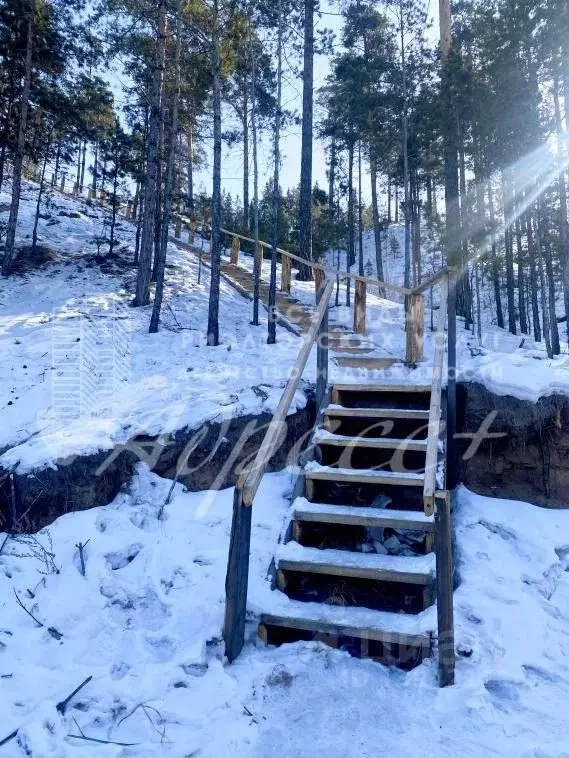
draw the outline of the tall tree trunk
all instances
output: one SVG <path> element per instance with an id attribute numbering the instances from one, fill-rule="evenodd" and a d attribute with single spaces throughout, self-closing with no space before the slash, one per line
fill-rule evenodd
<path id="1" fill-rule="evenodd" d="M 513 204 L 512 199 L 511 185 L 509 177 L 503 171 L 502 176 L 503 198 L 505 230 L 504 236 L 506 260 L 506 282 L 508 315 L 509 331 L 513 334 L 517 334 L 515 299 L 514 260 L 511 221 Z"/>
<path id="2" fill-rule="evenodd" d="M 245 90 L 243 100 L 242 125 L 243 137 L 243 228 L 246 235 L 250 230 L 250 220 L 249 175 L 249 106 L 247 90 L 247 85 L 245 85 Z"/>
<path id="3" fill-rule="evenodd" d="M 539 302 L 536 255 L 531 217 L 528 211 L 524 220 L 525 232 L 527 237 L 529 266 L 530 270 L 530 287 L 534 336 L 536 342 L 542 342 L 542 333 L 540 321 Z"/>
<path id="4" fill-rule="evenodd" d="M 96 196 L 98 181 L 98 164 L 99 142 L 98 137 L 95 141 L 94 158 L 92 170 L 92 189 L 95 200 Z"/>
<path id="5" fill-rule="evenodd" d="M 147 158 L 144 215 L 142 223 L 139 263 L 134 305 L 139 306 L 148 305 L 150 300 L 150 284 L 157 203 L 157 187 L 159 152 L 159 141 L 162 118 L 161 96 L 164 74 L 166 45 L 167 9 L 166 0 L 159 0 L 158 9 L 158 26 L 155 50 L 155 61 L 151 87 L 149 124 L 147 146 Z"/>
<path id="6" fill-rule="evenodd" d="M 492 185 L 490 177 L 488 179 L 487 184 L 489 215 L 492 239 L 491 254 L 491 259 L 492 279 L 496 306 L 497 320 L 498 327 L 504 329 L 504 319 L 501 295 L 500 268 L 497 251 L 496 238 L 496 224 L 494 198 Z"/>
<path id="7" fill-rule="evenodd" d="M 82 144 L 81 170 L 79 182 L 79 189 L 81 193 L 83 192 L 85 180 L 86 161 L 87 149 L 87 140 L 84 140 Z"/>
<path id="8" fill-rule="evenodd" d="M 302 130 L 301 165 L 299 221 L 299 255 L 306 260 L 312 260 L 312 171 L 313 149 L 313 106 L 314 52 L 314 18 L 315 0 L 304 0 L 304 54 L 303 87 Z M 298 279 L 305 281 L 311 279 L 311 270 L 307 265 L 301 264 L 299 268 Z"/>
<path id="9" fill-rule="evenodd" d="M 331 138 L 330 151 L 329 184 L 328 193 L 328 204 L 330 219 L 333 219 L 335 206 L 335 183 L 336 171 L 337 153 L 336 138 L 333 134 Z"/>
<path id="10" fill-rule="evenodd" d="M 544 337 L 548 356 L 551 360 L 554 355 L 552 341 L 550 311 L 550 305 L 547 301 L 547 291 L 544 264 L 542 237 L 541 229 L 539 221 L 540 209 L 540 205 L 538 201 L 534 221 L 534 225 L 537 254 L 537 261 L 541 298 L 541 306 L 543 317 L 543 321 Z M 532 223 L 531 216 L 528 223 Z"/>
<path id="11" fill-rule="evenodd" d="M 115 145 L 114 160 L 112 176 L 112 193 L 111 197 L 112 207 L 110 232 L 109 253 L 113 252 L 115 244 L 115 235 L 117 212 L 119 202 L 118 193 L 120 162 L 119 129 L 119 124 L 117 123 L 115 127 Z"/>
<path id="12" fill-rule="evenodd" d="M 407 62 L 405 44 L 404 5 L 403 0 L 399 0 L 400 6 L 400 48 L 402 71 L 402 92 L 403 102 L 402 123 L 403 145 L 404 201 L 405 205 L 404 210 L 405 238 L 404 247 L 404 286 L 408 289 L 411 285 L 411 243 L 410 188 L 409 151 L 408 101 Z"/>
<path id="13" fill-rule="evenodd" d="M 212 37 L 213 113 L 214 128 L 213 167 L 211 254 L 211 269 L 207 337 L 207 346 L 217 346 L 219 342 L 219 304 L 221 261 L 221 168 L 222 146 L 221 107 L 221 62 L 219 16 L 219 0 L 213 0 L 214 15 Z"/>
<path id="14" fill-rule="evenodd" d="M 547 231 L 547 227 L 542 224 L 540 211 L 542 206 L 538 204 L 538 224 L 541 231 L 542 246 L 542 250 L 544 257 L 548 292 L 549 316 L 551 335 L 552 350 L 554 355 L 559 355 L 561 351 L 559 330 L 556 312 L 556 299 L 557 295 L 556 290 L 552 256 L 552 248 L 550 239 Z"/>
<path id="15" fill-rule="evenodd" d="M 157 280 L 158 270 L 158 262 L 160 256 L 162 233 L 163 197 L 164 193 L 163 184 L 163 176 L 165 148 L 165 127 L 164 120 L 166 116 L 165 111 L 165 103 L 164 78 L 160 95 L 160 106 L 161 114 L 158 145 L 157 180 L 156 181 L 156 215 L 154 229 L 154 252 L 151 279 L 152 283 Z"/>
<path id="16" fill-rule="evenodd" d="M 558 179 L 560 206 L 559 215 L 560 229 L 561 263 L 563 275 L 563 283 L 565 311 L 567 319 L 567 332 L 569 341 L 569 236 L 568 203 L 566 177 L 565 172 L 561 172 Z M 563 128 L 559 94 L 559 81 L 557 72 L 555 73 L 553 86 L 556 129 L 558 134 L 562 134 Z M 566 118 L 569 113 L 569 91 L 566 87 L 564 91 L 565 100 Z M 562 154 L 565 148 L 558 139 L 558 148 Z"/>
<path id="17" fill-rule="evenodd" d="M 20 200 L 23 162 L 24 158 L 26 129 L 27 125 L 32 74 L 33 39 L 36 0 L 31 0 L 28 13 L 24 83 L 21 95 L 21 103 L 17 147 L 13 164 L 12 191 L 10 211 L 6 235 L 5 249 L 2 270 L 3 276 L 9 276 L 14 256 L 14 250 Z"/>
<path id="18" fill-rule="evenodd" d="M 166 159 L 166 171 L 164 191 L 164 209 L 161 227 L 161 234 L 157 265 L 156 288 L 150 325 L 149 332 L 154 333 L 158 332 L 164 289 L 164 285 L 170 221 L 173 201 L 174 181 L 174 173 L 178 132 L 178 125 L 181 73 L 180 69 L 182 32 L 182 0 L 178 0 L 176 10 L 176 41 L 174 65 L 175 77 L 174 90 L 172 98 L 170 130 L 168 140 L 168 151 Z"/>
<path id="19" fill-rule="evenodd" d="M 187 184 L 188 190 L 188 207 L 191 214 L 194 210 L 194 145 L 193 124 L 190 122 L 188 133 L 188 180 Z"/>
<path id="20" fill-rule="evenodd" d="M 38 230 L 39 219 L 41 204 L 45 182 L 45 177 L 51 141 L 51 134 L 47 144 L 45 147 L 44 159 L 42 165 L 36 207 L 32 237 L 32 250 L 35 251 L 37 246 Z"/>
<path id="21" fill-rule="evenodd" d="M 354 200 L 353 175 L 354 157 L 354 145 L 351 141 L 348 147 L 348 244 L 347 271 L 350 272 L 351 267 L 355 262 L 355 223 Z M 346 282 L 346 305 L 350 307 L 350 298 L 351 280 L 348 278 Z"/>
<path id="22" fill-rule="evenodd" d="M 522 334 L 528 334 L 528 323 L 524 297 L 525 286 L 524 267 L 524 256 L 521 225 L 519 217 L 516 217 L 515 228 L 517 251 L 517 265 L 518 301 L 518 305 L 520 321 L 520 329 Z"/>
<path id="23" fill-rule="evenodd" d="M 377 277 L 380 282 L 384 281 L 382 246 L 382 238 L 381 240 L 382 231 L 379 210 L 377 186 L 377 160 L 374 151 L 370 147 L 370 165 L 371 185 L 372 209 L 374 229 Z M 380 286 L 380 296 L 384 296 L 384 290 Z"/>
<path id="24" fill-rule="evenodd" d="M 254 59 L 252 70 L 252 90 L 251 103 L 252 111 L 251 115 L 252 125 L 254 185 L 254 284 L 253 311 L 253 325 L 259 325 L 259 302 L 261 271 L 261 261 L 258 254 L 259 248 L 259 176 L 258 153 L 257 114 L 257 91 L 256 87 L 257 67 L 257 63 Z M 246 219 L 246 223 L 249 223 L 249 215 L 247 212 Z"/>
<path id="25" fill-rule="evenodd" d="M 390 176 L 388 177 L 387 200 L 387 220 L 388 224 L 392 224 L 392 180 Z"/>
<path id="26" fill-rule="evenodd" d="M 277 53 L 277 100 L 275 118 L 274 147 L 273 207 L 272 213 L 271 248 L 271 269 L 268 304 L 268 333 L 267 344 L 276 344 L 276 321 L 275 317 L 276 297 L 276 274 L 280 201 L 280 145 L 281 123 L 282 93 L 282 69 L 283 47 L 283 17 L 282 0 L 278 0 L 278 30 Z"/>

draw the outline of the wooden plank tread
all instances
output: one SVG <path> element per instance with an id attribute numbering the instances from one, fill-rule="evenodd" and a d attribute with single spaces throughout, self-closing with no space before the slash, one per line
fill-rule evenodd
<path id="1" fill-rule="evenodd" d="M 355 368 L 372 371 L 379 371 L 388 369 L 397 364 L 403 362 L 399 359 L 391 359 L 371 357 L 361 356 L 342 356 L 334 355 L 333 360 L 338 366 L 348 368 Z"/>
<path id="2" fill-rule="evenodd" d="M 304 547 L 294 541 L 281 546 L 277 554 L 277 565 L 280 570 L 380 581 L 427 585 L 431 583 L 435 570 L 435 554 L 410 557 L 360 553 L 347 551 Z"/>
<path id="3" fill-rule="evenodd" d="M 325 415 L 329 417 L 349 417 L 357 419 L 360 418 L 366 419 L 371 418 L 425 420 L 429 420 L 429 410 L 411 409 L 367 408 L 347 408 L 343 406 L 330 404 L 324 411 Z"/>
<path id="4" fill-rule="evenodd" d="M 381 485 L 394 485 L 424 487 L 424 474 L 402 472 L 380 471 L 369 469 L 346 469 L 320 465 L 313 462 L 304 467 L 307 480 L 311 480 Z"/>
<path id="5" fill-rule="evenodd" d="M 342 506 L 316 503 L 311 503 L 305 498 L 298 498 L 293 505 L 294 520 L 315 523 L 338 524 L 350 526 L 361 526 L 369 528 L 389 528 L 414 531 L 434 532 L 434 519 L 420 512 L 386 509 L 361 506 Z"/>
<path id="6" fill-rule="evenodd" d="M 261 623 L 265 625 L 362 639 L 373 640 L 389 644 L 397 644 L 428 649 L 431 641 L 431 630 L 427 628 L 425 614 L 416 616 L 378 611 L 355 607 L 345 607 L 289 600 L 278 604 L 272 612 L 262 614 Z"/>
<path id="7" fill-rule="evenodd" d="M 418 393 L 431 394 L 431 385 L 381 384 L 375 384 L 371 383 L 334 384 L 332 389 L 341 392 L 367 392 L 380 393 L 384 392 L 405 393 Z"/>
<path id="8" fill-rule="evenodd" d="M 320 428 L 315 434 L 313 439 L 316 445 L 326 445 L 342 447 L 362 447 L 382 449 L 393 449 L 426 452 L 428 443 L 427 440 L 406 439 L 398 439 L 383 437 L 376 438 L 356 437 L 336 434 Z"/>

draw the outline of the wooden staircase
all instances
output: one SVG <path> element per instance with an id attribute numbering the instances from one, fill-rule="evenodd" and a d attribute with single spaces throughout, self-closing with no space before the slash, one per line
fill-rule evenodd
<path id="1" fill-rule="evenodd" d="M 270 644 L 315 638 L 359 655 L 410 668 L 430 654 L 436 615 L 425 612 L 433 603 L 436 578 L 434 546 L 435 518 L 425 515 L 423 502 L 431 387 L 355 385 L 336 385 L 332 390 L 332 403 L 325 407 L 305 459 L 288 525 L 275 559 L 275 591 L 288 596 L 289 602 L 276 602 L 284 610 L 261 617 L 260 636 Z M 365 625 L 357 622 L 364 615 Z"/>
<path id="2" fill-rule="evenodd" d="M 236 485 L 227 574 L 224 637 L 227 657 L 231 663 L 239 655 L 245 640 L 252 506 L 264 472 L 284 436 L 287 414 L 313 346 L 317 346 L 316 400 L 318 415 L 311 442 L 302 456 L 289 519 L 274 559 L 272 598 L 260 619 L 259 634 L 269 645 L 301 640 L 321 640 L 358 656 L 371 658 L 410 669 L 434 652 L 438 659 L 440 686 L 454 684 L 453 576 L 451 494 L 456 486 L 455 436 L 456 424 L 456 334 L 455 273 L 447 268 L 409 294 L 407 326 L 407 363 L 413 367 L 422 351 L 422 318 L 413 320 L 427 289 L 440 285 L 439 322 L 434 338 L 433 372 L 431 386 L 348 383 L 328 386 L 329 349 L 352 347 L 355 353 L 342 356 L 346 361 L 371 361 L 364 353 L 365 343 L 346 345 L 344 336 L 328 328 L 328 307 L 335 282 L 329 281 L 320 289 L 317 310 L 268 431 L 253 463 L 243 473 Z M 445 353 L 448 357 L 447 387 L 443 406 L 443 372 Z M 375 371 L 383 367 L 371 362 L 365 367 Z M 445 346 L 448 314 L 448 353 Z"/>

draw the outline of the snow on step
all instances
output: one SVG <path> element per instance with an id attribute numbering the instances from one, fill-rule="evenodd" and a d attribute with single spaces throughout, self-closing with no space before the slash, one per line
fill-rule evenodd
<path id="1" fill-rule="evenodd" d="M 382 448 L 426 451 L 427 447 L 427 440 L 403 439 L 398 439 L 383 437 L 376 438 L 356 437 L 336 434 L 324 429 L 318 429 L 313 437 L 316 444 L 326 444 L 340 446 L 354 446 Z"/>
<path id="2" fill-rule="evenodd" d="M 386 392 L 417 393 L 429 393 L 433 390 L 431 385 L 382 384 L 380 385 L 370 381 L 369 383 L 337 384 L 333 384 L 333 390 L 340 392 L 375 392 L 379 393 Z"/>
<path id="3" fill-rule="evenodd" d="M 323 550 L 305 547 L 296 542 L 290 542 L 280 546 L 276 556 L 278 569 L 284 570 L 356 578 L 429 585 L 435 571 L 435 554 L 410 557 L 369 554 L 338 550 Z"/>
<path id="4" fill-rule="evenodd" d="M 431 633 L 434 627 L 432 608 L 419 615 L 400 614 L 357 607 L 347 607 L 291 600 L 281 593 L 274 591 L 270 612 L 262 614 L 261 621 L 264 625 L 327 633 L 391 643 L 414 645 L 421 647 L 429 647 Z"/>
<path id="5" fill-rule="evenodd" d="M 384 408 L 348 408 L 340 405 L 330 404 L 325 410 L 325 415 L 336 417 L 370 418 L 405 419 L 412 419 L 429 420 L 429 410 L 402 409 L 398 408 L 394 409 Z"/>
<path id="6" fill-rule="evenodd" d="M 295 520 L 306 522 L 334 524 L 342 524 L 352 526 L 363 526 L 369 528 L 383 528 L 406 529 L 414 531 L 432 531 L 434 527 L 434 519 L 421 512 L 394 510 L 360 506 L 342 506 L 316 503 L 311 503 L 305 498 L 298 498 L 293 505 L 293 511 Z"/>
<path id="7" fill-rule="evenodd" d="M 372 469 L 364 469 L 338 468 L 321 465 L 315 462 L 311 462 L 306 465 L 305 470 L 307 478 L 313 480 L 320 480 L 340 482 L 351 482 L 377 484 L 398 484 L 410 486 L 418 486 L 422 487 L 424 483 L 424 475 L 415 473 L 403 472 L 380 471 Z"/>

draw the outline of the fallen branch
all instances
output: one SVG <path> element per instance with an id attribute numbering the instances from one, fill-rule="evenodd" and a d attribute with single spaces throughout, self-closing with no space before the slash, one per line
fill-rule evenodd
<path id="1" fill-rule="evenodd" d="M 140 703 L 136 706 L 117 723 L 117 729 L 126 720 L 128 719 L 141 707 L 154 730 L 161 736 L 161 742 L 163 742 L 166 732 L 166 728 L 164 720 L 162 716 L 158 710 L 144 703 Z M 161 723 L 162 729 L 159 729 L 154 723 L 148 712 L 149 711 L 153 712 L 158 718 Z"/>
<path id="2" fill-rule="evenodd" d="M 97 738 L 86 736 L 83 731 L 74 717 L 74 722 L 76 726 L 80 733 L 79 735 L 70 734 L 66 736 L 70 738 L 77 739 L 99 744 L 105 744 L 119 746 L 124 747 L 135 746 L 140 743 L 128 743 L 109 740 L 105 740 Z"/>
<path id="3" fill-rule="evenodd" d="M 76 694 L 92 680 L 92 676 L 89 676 L 86 680 L 79 685 L 68 697 L 56 704 L 56 710 L 62 715 L 64 714 L 69 703 Z M 19 731 L 19 728 L 0 741 L 0 748 L 15 738 Z M 82 735 L 81 739 L 88 739 L 91 741 L 101 742 L 98 740 L 92 740 Z M 111 744 L 116 744 L 122 746 L 130 746 L 123 743 L 108 743 Z M 74 718 L 74 720 L 80 732 L 81 730 Z M 68 736 L 74 736 L 73 734 Z"/>
<path id="4" fill-rule="evenodd" d="M 27 608 L 23 603 L 19 597 L 14 587 L 13 591 L 17 601 L 19 605 L 34 621 L 39 627 L 43 628 L 45 625 L 36 618 Z"/>
<path id="5" fill-rule="evenodd" d="M 84 543 L 80 542 L 76 546 L 79 552 L 81 568 L 81 573 L 84 578 L 86 575 L 84 552 L 84 548 L 89 544 L 90 540 Z"/>
<path id="6" fill-rule="evenodd" d="M 14 587 L 14 594 L 19 605 L 34 621 L 40 628 L 45 628 L 45 624 L 40 621 L 34 616 L 32 612 L 28 610 L 19 597 Z M 63 634 L 53 627 L 48 627 L 47 630 L 50 635 L 55 639 L 59 641 L 63 638 Z"/>
<path id="7" fill-rule="evenodd" d="M 67 698 L 60 702 L 56 706 L 56 710 L 62 715 L 64 715 L 66 710 L 69 703 L 75 696 L 81 690 L 92 680 L 92 675 L 84 680 Z"/>
<path id="8" fill-rule="evenodd" d="M 17 729 L 5 738 L 4 739 L 0 741 L 0 747 L 4 746 L 6 744 L 16 737 L 18 733 L 18 729 Z"/>

